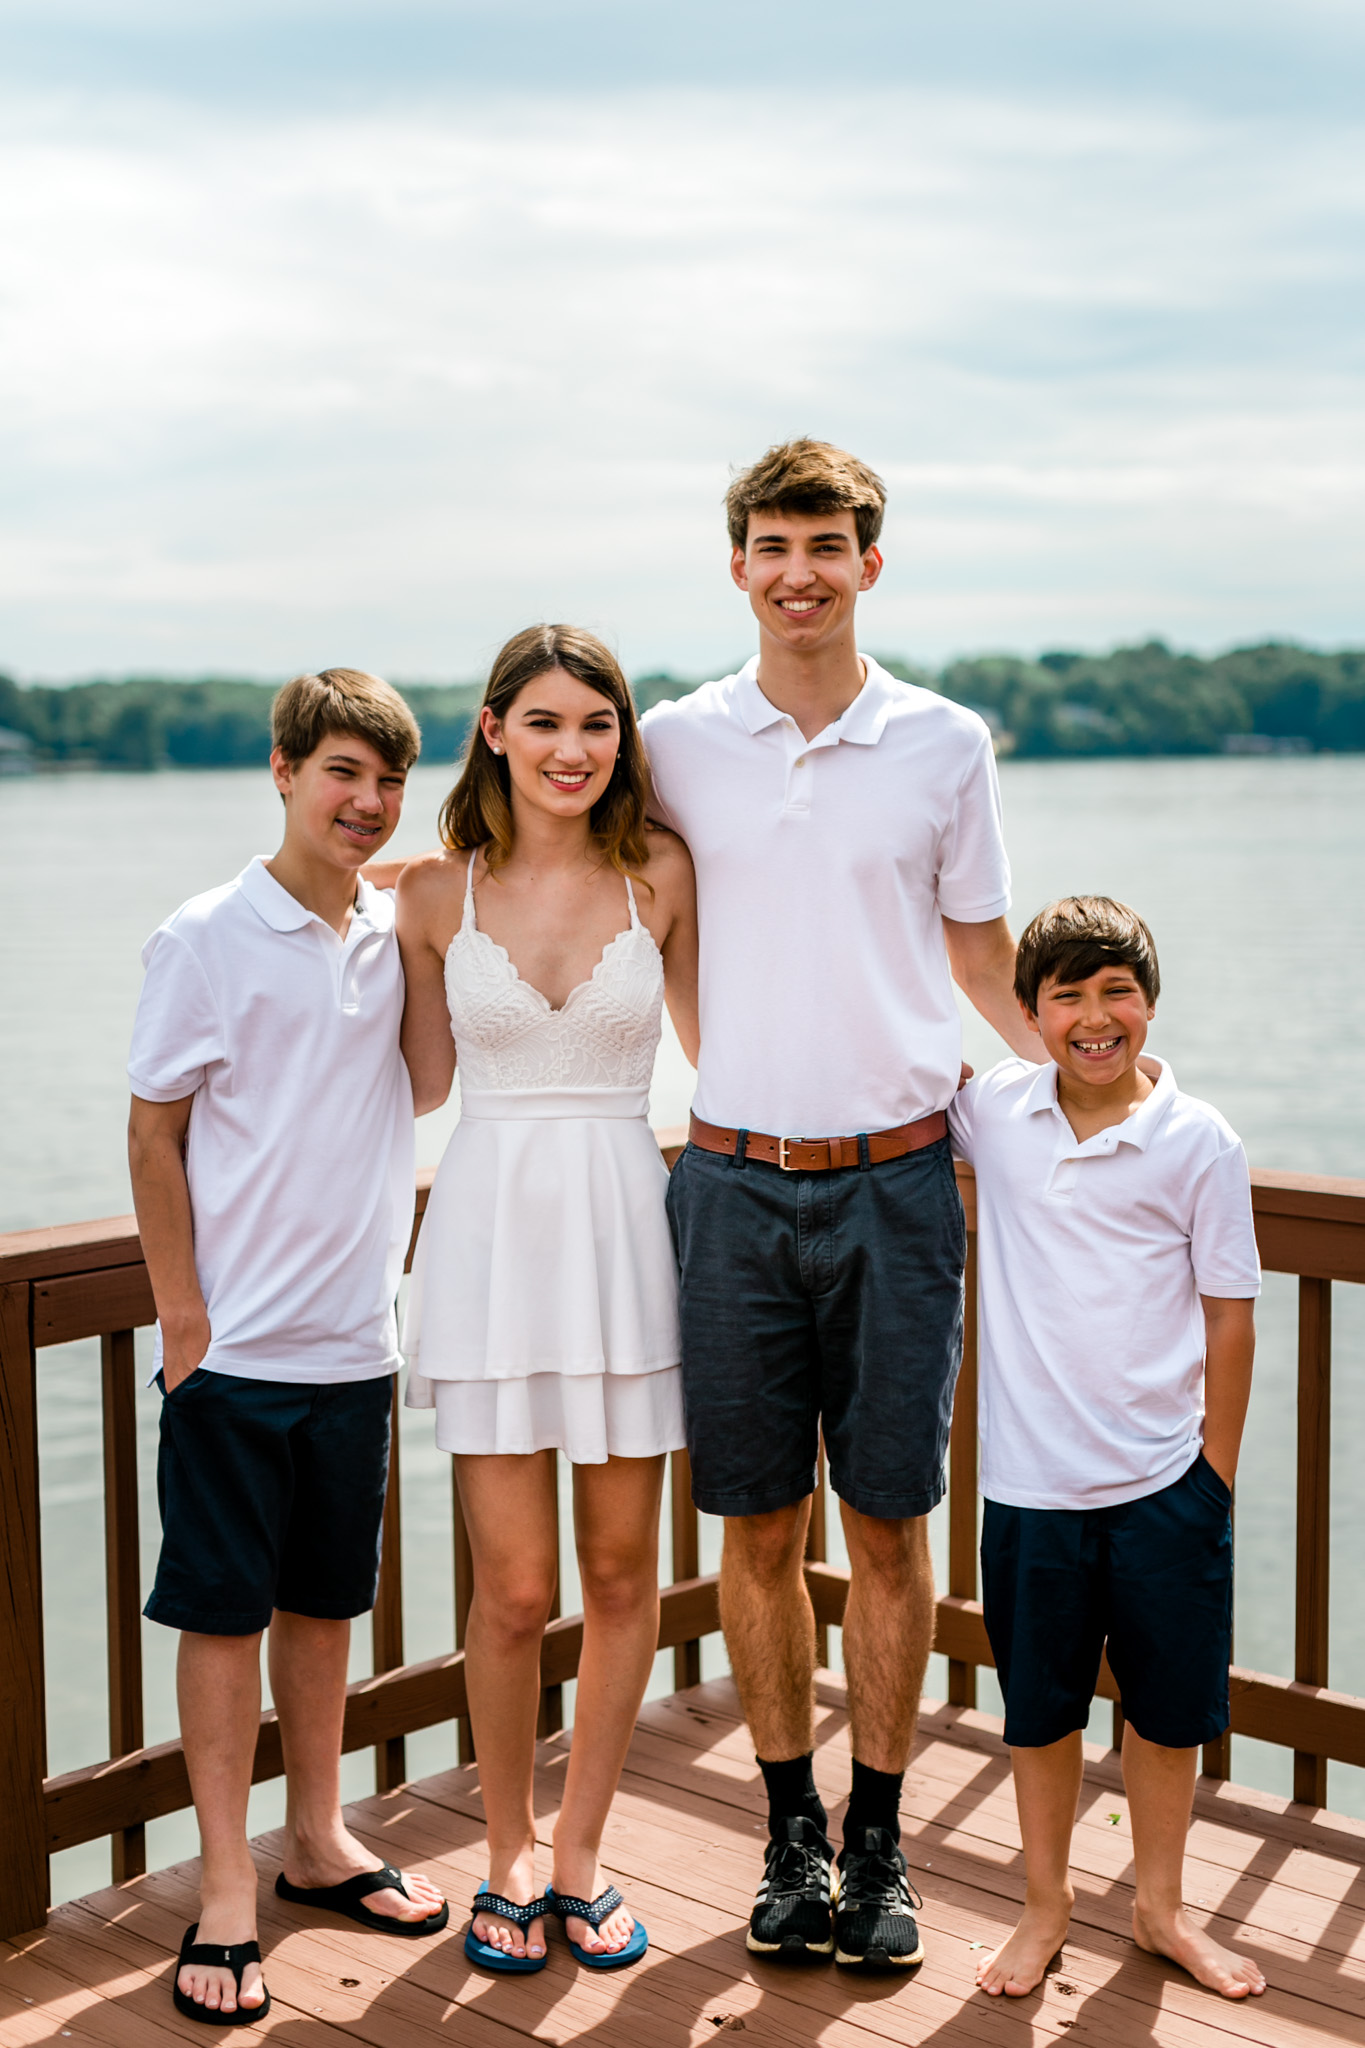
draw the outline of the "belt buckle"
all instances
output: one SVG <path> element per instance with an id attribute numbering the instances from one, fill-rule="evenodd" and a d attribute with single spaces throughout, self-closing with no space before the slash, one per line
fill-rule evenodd
<path id="1" fill-rule="evenodd" d="M 799 1171 L 799 1167 L 789 1164 L 787 1156 L 788 1149 L 791 1145 L 805 1142 L 798 1137 L 779 1137 L 779 1151 L 778 1164 L 781 1171 Z"/>

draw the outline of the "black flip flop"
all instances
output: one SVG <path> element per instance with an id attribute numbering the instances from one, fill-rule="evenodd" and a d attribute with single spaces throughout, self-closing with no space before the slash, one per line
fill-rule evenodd
<path id="1" fill-rule="evenodd" d="M 240 2001 L 243 1974 L 248 1963 L 261 1963 L 261 1951 L 256 1940 L 231 1945 L 201 1944 L 196 1941 L 199 1923 L 194 1923 L 187 1928 L 183 1938 L 172 1986 L 173 2003 L 179 2012 L 192 2020 L 212 2026 L 235 2027 L 254 2025 L 269 2012 L 272 2000 L 267 1988 L 259 2006 L 243 2006 Z M 178 1983 L 179 1970 L 187 1964 L 197 1964 L 230 1969 L 234 1977 L 239 2003 L 232 2012 L 206 2007 L 181 1990 Z"/>
<path id="2" fill-rule="evenodd" d="M 299 1887 L 287 1880 L 282 1871 L 277 1877 L 275 1887 L 277 1895 L 288 1901 L 337 1913 L 373 1931 L 411 1938 L 420 1938 L 440 1932 L 449 1922 L 449 1901 L 444 1901 L 438 1911 L 419 1921 L 404 1921 L 375 1913 L 362 1903 L 364 1897 L 391 1887 L 410 1899 L 399 1870 L 385 1863 L 378 1870 L 359 1874 L 339 1884 L 326 1887 Z"/>

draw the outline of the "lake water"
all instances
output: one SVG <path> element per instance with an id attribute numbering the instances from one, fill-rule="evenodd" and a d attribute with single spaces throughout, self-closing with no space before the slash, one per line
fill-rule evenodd
<path id="1" fill-rule="evenodd" d="M 1210 1099 L 1231 1119 L 1256 1165 L 1365 1178 L 1365 891 L 1365 756 L 1301 759 L 1001 764 L 1018 927 L 1047 898 L 1072 891 L 1106 892 L 1134 903 L 1155 929 L 1165 988 L 1152 1040 L 1187 1091 Z M 226 879 L 279 840 L 280 805 L 267 779 L 249 773 L 0 780 L 0 819 L 18 855 L 20 891 L 0 938 L 0 1230 L 121 1213 L 130 1207 L 124 1151 L 126 1049 L 146 934 L 183 898 Z M 51 1770 L 68 1769 L 106 1753 L 98 1346 L 91 1342 L 39 1356 Z M 1278 1673 L 1292 1670 L 1295 1284 L 1270 1275 L 1262 1308 L 1256 1385 L 1238 1490 L 1237 1662 Z M 1365 1617 L 1348 1592 L 1365 1534 L 1365 1289 L 1335 1289 L 1333 1686 L 1365 1695 Z M 451 1643 L 449 1461 L 431 1447 L 429 1418 L 412 1414 L 402 1428 L 407 1656 L 433 1656 Z M 144 1623 L 149 1743 L 174 1733 L 171 1634 Z M 449 772 L 432 766 L 413 773 L 396 851 L 429 847 Z M 661 1048 L 652 1103 L 657 1126 L 684 1120 L 691 1073 L 671 1038 Z M 143 1569 L 155 1565 L 155 1394 L 141 1399 Z M 107 1849 L 96 1843 L 55 1860 L 54 1897 L 72 1896 L 107 1881 Z M 1278 1751 L 1237 1739 L 1233 1774 L 1244 1782 L 1287 1792 L 1290 1764 Z M 176 1815 L 148 1830 L 153 1864 L 194 1852 L 193 1820 Z M 449 1728 L 409 1738 L 409 1770 L 422 1774 L 452 1760 Z M 1365 1774 L 1333 1765 L 1328 1796 L 1337 1808 L 1365 1815 Z M 434 1164 L 457 1114 L 455 1105 L 419 1123 L 419 1158 Z M 982 1068 L 999 1055 L 992 1032 L 969 1014 L 966 1055 Z M 253 1793 L 252 1828 L 274 1826 L 282 1810 L 278 1786 Z M 346 1762 L 348 1797 L 372 1788 L 368 1757 Z M 368 1670 L 368 1629 L 357 1626 L 354 1670 Z M 578 1604 L 569 1544 L 563 1611 Z M 704 1569 L 714 1564 L 720 1534 L 704 1529 Z M 671 1690 L 671 1659 L 660 1659 L 654 1688 Z M 706 1672 L 723 1668 L 720 1644 L 706 1645 Z M 928 1689 L 943 1691 L 938 1659 Z M 995 1704 L 988 1673 L 981 1704 Z"/>

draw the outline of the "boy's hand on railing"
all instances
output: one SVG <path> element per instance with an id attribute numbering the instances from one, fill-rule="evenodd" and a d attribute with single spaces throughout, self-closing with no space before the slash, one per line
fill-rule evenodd
<path id="1" fill-rule="evenodd" d="M 206 1313 L 188 1320 L 183 1326 L 169 1327 L 162 1321 L 162 1376 L 165 1391 L 168 1395 L 200 1366 L 210 1346 L 211 1330 Z"/>

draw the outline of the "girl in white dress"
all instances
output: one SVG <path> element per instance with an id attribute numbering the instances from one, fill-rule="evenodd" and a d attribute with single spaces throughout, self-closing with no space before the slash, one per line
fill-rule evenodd
<path id="1" fill-rule="evenodd" d="M 407 865 L 398 884 L 398 929 L 408 987 L 402 1039 L 419 1115 L 445 1101 L 459 1061 L 462 1116 L 438 1170 L 415 1255 L 405 1334 L 409 1405 L 435 1407 L 437 1444 L 453 1452 L 475 1568 L 465 1650 L 468 1693 L 489 1832 L 490 1869 L 465 1946 L 471 1958 L 493 1969 L 536 1970 L 546 1961 L 545 1915 L 557 1911 L 579 1959 L 599 1969 L 637 1960 L 646 1934 L 600 1874 L 598 1846 L 654 1657 L 658 1623 L 657 1538 L 665 1452 L 683 1446 L 676 1270 L 664 1207 L 667 1176 L 646 1116 L 664 993 L 685 1051 L 696 1061 L 696 912 L 691 860 L 675 835 L 647 825 L 648 771 L 628 686 L 612 654 L 587 632 L 547 625 L 517 635 L 498 655 L 463 770 L 442 814 L 443 851 Z M 571 1460 L 584 1623 L 573 1738 L 547 1893 L 537 1892 L 532 1784 L 541 1638 L 555 1591 L 558 1536 L 552 1462 L 559 1449 Z"/>

